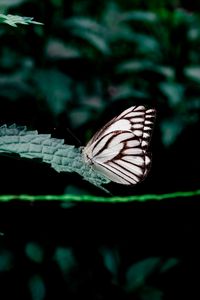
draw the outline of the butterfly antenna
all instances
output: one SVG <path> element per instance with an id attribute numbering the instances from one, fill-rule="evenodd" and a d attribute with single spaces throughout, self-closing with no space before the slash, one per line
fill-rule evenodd
<path id="1" fill-rule="evenodd" d="M 82 145 L 81 141 L 77 138 L 69 128 L 66 128 L 67 132 L 77 141 L 80 146 Z"/>

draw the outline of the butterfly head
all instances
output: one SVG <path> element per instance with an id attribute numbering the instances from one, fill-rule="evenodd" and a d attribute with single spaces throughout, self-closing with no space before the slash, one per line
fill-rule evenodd
<path id="1" fill-rule="evenodd" d="M 90 156 L 90 151 L 88 151 L 87 147 L 81 147 L 81 149 L 84 161 L 88 164 L 90 165 L 94 164 L 92 158 L 92 156 Z"/>

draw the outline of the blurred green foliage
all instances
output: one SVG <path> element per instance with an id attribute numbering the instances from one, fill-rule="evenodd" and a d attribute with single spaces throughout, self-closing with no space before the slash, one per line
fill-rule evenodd
<path id="1" fill-rule="evenodd" d="M 179 262 L 177 258 L 165 259 L 158 257 L 150 257 L 132 264 L 122 272 L 121 267 L 123 263 L 123 258 L 120 254 L 119 249 L 106 246 L 100 248 L 98 256 L 102 259 L 102 265 L 100 271 L 103 269 L 110 282 L 114 289 L 118 289 L 121 290 L 121 300 L 128 295 L 141 299 L 147 300 L 151 299 L 156 300 L 162 299 L 162 291 L 151 283 L 151 278 L 156 278 L 161 277 L 175 268 Z M 53 255 L 50 255 L 48 264 L 55 262 L 54 272 L 58 272 L 59 280 L 63 277 L 68 293 L 73 297 L 79 294 L 83 288 L 84 284 L 87 287 L 91 280 L 90 276 L 95 276 L 95 271 L 91 265 L 90 269 L 85 265 L 85 269 L 81 265 L 73 248 L 58 246 Z M 28 287 L 30 299 L 38 300 L 47 299 L 45 295 L 49 288 L 47 281 L 48 274 L 42 274 L 42 268 L 34 267 L 34 263 L 41 264 L 41 267 L 46 268 L 40 253 L 44 253 L 44 250 L 35 243 L 28 243 L 25 250 L 27 257 L 32 260 L 32 264 L 28 273 L 30 273 L 25 280 Z M 13 272 L 16 267 L 14 263 L 12 263 L 13 258 L 9 251 L 4 251 L 4 253 L 0 253 L 0 274 L 3 272 L 9 271 Z"/>
<path id="2" fill-rule="evenodd" d="M 67 127 L 84 143 L 107 121 L 127 107 L 136 104 L 143 104 L 156 108 L 158 117 L 153 136 L 153 162 L 151 176 L 131 193 L 152 193 L 199 189 L 199 150 L 198 140 L 200 120 L 200 6 L 198 2 L 175 0 L 130 1 L 126 0 L 69 1 L 59 0 L 38 1 L 34 0 L 0 0 L 0 12 L 4 15 L 27 16 L 45 25 L 40 27 L 33 23 L 29 27 L 18 24 L 17 28 L 0 23 L 0 123 L 26 125 L 43 133 L 55 131 L 56 138 L 65 138 L 67 144 L 78 144 L 67 131 Z M 194 205 L 190 211 L 186 206 L 184 213 L 180 212 L 180 205 L 177 210 L 162 206 L 158 209 L 155 204 L 131 205 L 125 208 L 113 206 L 104 208 L 95 204 L 86 206 L 68 206 L 59 210 L 40 206 L 29 220 L 30 215 L 37 206 L 31 205 L 20 213 L 18 201 L 16 206 L 1 203 L 0 231 L 4 233 L 0 238 L 0 275 L 1 293 L 8 299 L 14 298 L 39 300 L 60 299 L 134 299 L 149 300 L 195 298 L 199 288 L 194 269 L 199 267 L 199 247 L 196 243 L 199 230 L 199 210 Z M 20 161 L 20 166 L 3 158 L 1 168 L 4 180 L 0 188 L 2 193 L 49 193 L 61 194 L 65 192 L 81 193 L 88 192 L 86 183 L 75 182 L 74 177 L 69 179 L 32 165 L 25 166 Z M 124 195 L 128 191 L 117 186 L 116 191 Z M 164 207 L 168 214 L 165 219 L 163 212 Z"/>

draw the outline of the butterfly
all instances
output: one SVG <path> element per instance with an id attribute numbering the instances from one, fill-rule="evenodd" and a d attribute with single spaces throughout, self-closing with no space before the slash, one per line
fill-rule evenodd
<path id="1" fill-rule="evenodd" d="M 119 184 L 132 185 L 136 184 L 145 178 L 149 170 L 151 162 L 151 155 L 147 152 L 156 113 L 154 109 L 148 109 L 143 106 L 132 106 L 124 111 L 118 116 L 114 118 L 95 134 L 83 149 L 82 152 L 84 161 L 91 166 L 94 170 L 110 180 Z"/>

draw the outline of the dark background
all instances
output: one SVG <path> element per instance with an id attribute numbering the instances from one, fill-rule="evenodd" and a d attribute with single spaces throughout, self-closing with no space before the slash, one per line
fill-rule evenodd
<path id="1" fill-rule="evenodd" d="M 0 23 L 0 123 L 25 125 L 42 133 L 50 133 L 57 138 L 64 138 L 67 144 L 84 145 L 95 132 L 114 116 L 130 106 L 141 104 L 156 108 L 157 116 L 151 143 L 152 159 L 152 168 L 146 180 L 133 188 L 110 183 L 108 188 L 115 195 L 157 194 L 199 189 L 200 174 L 199 147 L 200 77 L 200 3 L 194 2 L 165 0 L 159 1 L 89 1 L 71 1 L 53 0 L 45 1 L 1 0 L 0 12 L 32 17 L 45 25 L 20 25 L 16 28 Z M 0 287 L 1 299 L 17 298 L 38 300 L 49 299 L 142 299 L 147 300 L 197 298 L 199 293 L 197 275 L 200 266 L 198 241 L 200 224 L 198 197 L 162 200 L 161 202 L 151 201 L 144 203 L 114 204 L 82 203 L 65 207 L 59 202 L 24 202 L 16 201 L 0 204 Z M 17 159 L 13 157 L 0 156 L 1 172 L 0 194 L 86 194 L 105 196 L 104 192 L 84 181 L 76 174 L 59 174 L 47 165 L 34 161 Z"/>

